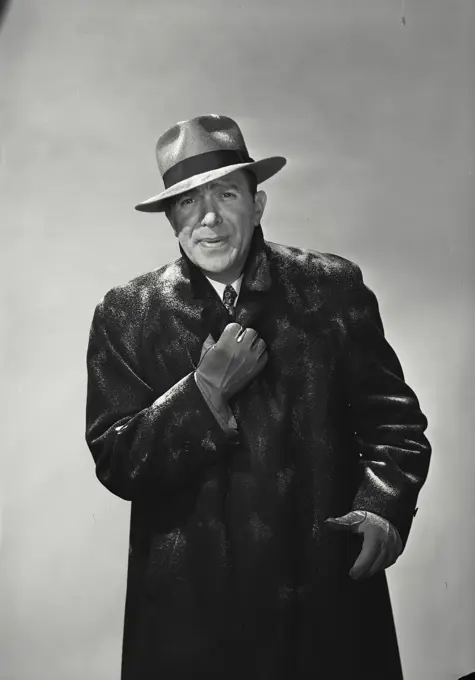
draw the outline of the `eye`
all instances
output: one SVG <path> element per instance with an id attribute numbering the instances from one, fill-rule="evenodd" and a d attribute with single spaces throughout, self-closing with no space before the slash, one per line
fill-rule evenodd
<path id="1" fill-rule="evenodd" d="M 223 197 L 226 198 L 235 198 L 236 196 L 237 195 L 233 192 L 229 191 L 225 191 L 224 193 L 223 191 Z"/>
<path id="2" fill-rule="evenodd" d="M 185 206 L 190 204 L 193 200 L 193 198 L 191 197 L 186 197 L 180 201 L 180 206 Z"/>

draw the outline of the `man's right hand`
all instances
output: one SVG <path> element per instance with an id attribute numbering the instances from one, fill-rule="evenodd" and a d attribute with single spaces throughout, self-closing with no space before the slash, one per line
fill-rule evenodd
<path id="1" fill-rule="evenodd" d="M 258 337 L 257 332 L 250 328 L 244 329 L 236 322 L 227 325 L 219 339 L 215 344 L 209 344 L 208 340 L 204 343 L 203 350 L 208 343 L 209 349 L 203 352 L 199 363 L 195 373 L 213 388 L 219 391 L 226 402 L 245 387 L 261 372 L 268 360 L 268 354 L 264 341 Z"/>

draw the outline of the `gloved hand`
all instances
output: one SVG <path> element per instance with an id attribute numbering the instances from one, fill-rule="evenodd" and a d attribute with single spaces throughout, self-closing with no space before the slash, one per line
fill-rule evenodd
<path id="1" fill-rule="evenodd" d="M 227 325 L 216 343 L 209 337 L 205 342 L 196 372 L 200 379 L 209 385 L 211 389 L 219 392 L 225 403 L 245 387 L 257 376 L 267 363 L 268 357 L 266 346 L 255 330 L 250 328 L 244 329 L 237 323 L 233 322 Z"/>
<path id="2" fill-rule="evenodd" d="M 398 558 L 402 550 L 402 541 L 396 528 L 387 520 L 374 513 L 357 510 L 348 513 L 342 517 L 330 518 L 325 520 L 333 529 L 350 531 L 363 534 L 364 538 L 361 552 L 349 573 L 352 578 L 357 579 L 370 576 L 392 565 Z"/>

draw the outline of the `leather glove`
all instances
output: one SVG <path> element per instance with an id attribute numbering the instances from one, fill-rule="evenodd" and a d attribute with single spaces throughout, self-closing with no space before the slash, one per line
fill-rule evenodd
<path id="1" fill-rule="evenodd" d="M 363 535 L 363 544 L 362 549 L 349 574 L 354 579 L 371 576 L 395 563 L 402 551 L 402 541 L 396 528 L 387 520 L 374 513 L 357 510 L 348 513 L 341 517 L 329 518 L 324 521 L 333 529 L 340 530 L 347 530 Z"/>
<path id="2" fill-rule="evenodd" d="M 199 374 L 195 370 L 194 375 L 195 381 L 213 414 L 221 427 L 226 433 L 232 437 L 238 436 L 238 427 L 234 416 L 228 404 L 224 400 L 219 390 L 215 389 L 208 383 L 202 380 Z M 210 333 L 203 344 L 200 357 L 200 362 L 204 355 L 214 344 L 214 339 Z"/>
<path id="3" fill-rule="evenodd" d="M 208 385 L 213 391 L 217 391 L 226 403 L 252 381 L 264 367 L 268 359 L 268 355 L 264 341 L 258 337 L 257 332 L 250 328 L 244 329 L 237 323 L 233 322 L 227 325 L 217 342 L 206 347 L 206 341 L 203 347 L 200 361 L 195 371 L 199 379 Z"/>

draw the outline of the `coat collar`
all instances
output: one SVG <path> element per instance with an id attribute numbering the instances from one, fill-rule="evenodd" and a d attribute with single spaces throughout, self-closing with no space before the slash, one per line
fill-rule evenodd
<path id="1" fill-rule="evenodd" d="M 236 308 L 236 317 L 235 321 L 243 327 L 255 327 L 258 322 L 260 313 L 265 305 L 265 295 L 270 289 L 272 284 L 271 267 L 268 247 L 264 239 L 262 228 L 259 224 L 255 229 L 244 268 L 241 289 Z M 177 291 L 180 297 L 191 302 L 193 306 L 197 305 L 201 312 L 202 332 L 205 338 L 209 332 L 216 341 L 230 320 L 224 305 L 215 290 L 201 270 L 189 259 L 180 245 L 180 250 L 182 257 L 178 260 L 179 272 L 179 284 Z"/>

